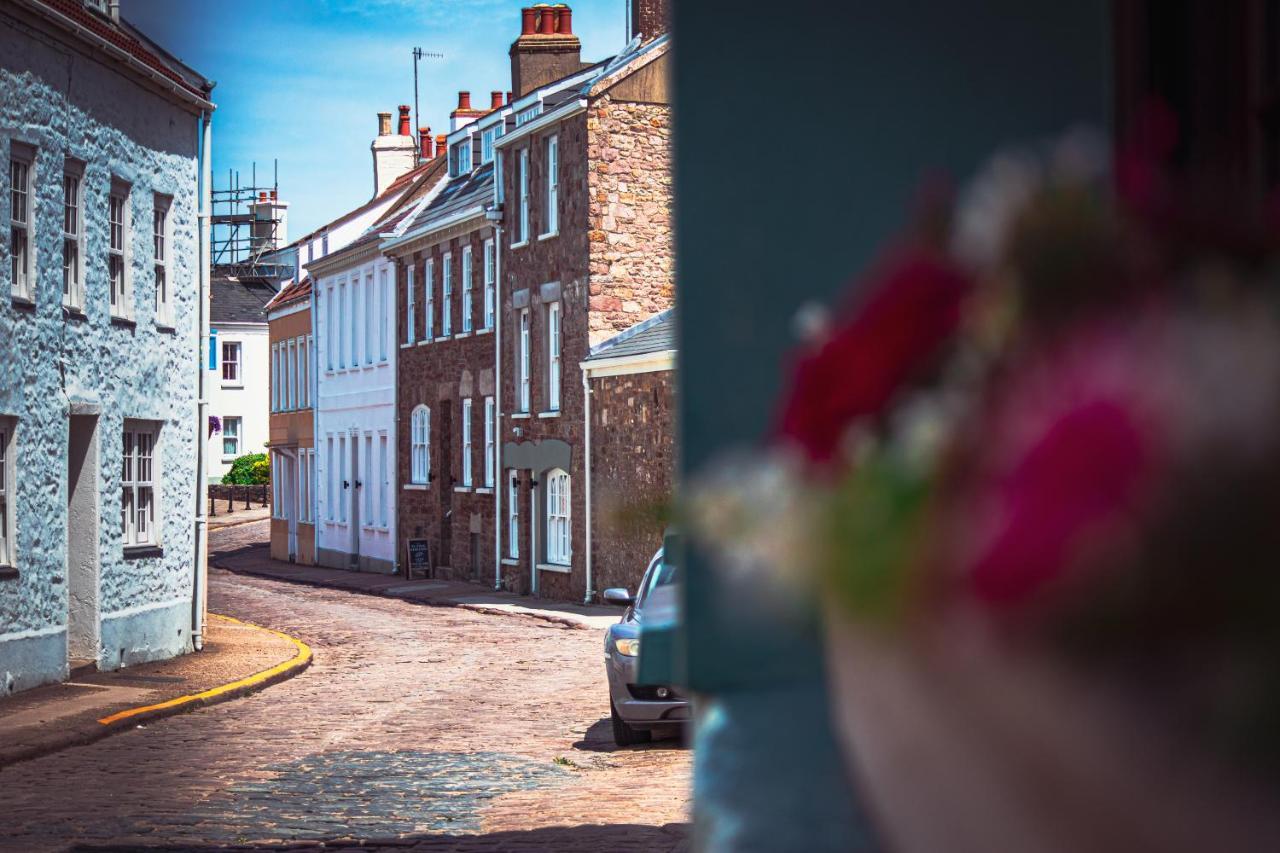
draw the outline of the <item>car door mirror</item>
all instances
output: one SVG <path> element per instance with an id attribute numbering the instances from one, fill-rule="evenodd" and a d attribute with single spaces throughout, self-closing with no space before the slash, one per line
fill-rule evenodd
<path id="1" fill-rule="evenodd" d="M 604 603 L 617 606 L 625 607 L 633 604 L 634 600 L 628 590 L 624 588 L 611 588 L 605 590 L 602 595 Z"/>

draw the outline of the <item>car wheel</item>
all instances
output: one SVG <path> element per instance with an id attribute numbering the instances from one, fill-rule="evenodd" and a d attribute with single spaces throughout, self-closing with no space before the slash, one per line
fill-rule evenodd
<path id="1" fill-rule="evenodd" d="M 639 743 L 648 742 L 650 738 L 650 732 L 634 728 L 622 719 L 618 713 L 616 708 L 611 700 L 611 719 L 613 735 L 615 742 L 618 746 L 628 746 Z"/>

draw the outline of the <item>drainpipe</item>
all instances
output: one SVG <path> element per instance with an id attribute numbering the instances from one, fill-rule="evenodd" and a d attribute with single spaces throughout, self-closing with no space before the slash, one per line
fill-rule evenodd
<path id="1" fill-rule="evenodd" d="M 494 506 L 495 557 L 495 591 L 502 590 L 502 545 L 503 535 L 502 499 L 509 482 L 504 473 L 506 469 L 501 464 L 502 408 L 501 404 L 502 376 L 501 319 L 503 312 L 500 307 L 501 281 L 501 248 L 503 227 L 499 224 L 495 228 L 495 319 L 494 339 L 495 343 L 495 394 L 494 435 L 495 471 Z"/>
<path id="2" fill-rule="evenodd" d="M 592 508 L 591 489 L 592 483 L 591 416 L 590 407 L 592 392 L 590 384 L 590 369 L 584 365 L 582 371 L 584 410 L 585 468 L 585 521 L 586 527 L 585 554 L 585 567 L 586 579 L 584 605 L 591 605 L 594 593 L 592 586 Z"/>
<path id="3" fill-rule="evenodd" d="M 197 315 L 199 330 L 199 350 L 198 354 L 196 447 L 197 451 L 197 502 L 195 516 L 195 545 L 191 632 L 194 650 L 202 650 L 206 611 L 208 566 L 207 561 L 207 498 L 208 490 L 206 466 L 208 415 L 208 403 L 206 391 L 207 365 L 210 331 L 207 309 L 209 302 L 211 251 L 211 192 L 212 114 L 202 110 L 200 121 L 199 168 L 198 250 L 199 254 Z"/>

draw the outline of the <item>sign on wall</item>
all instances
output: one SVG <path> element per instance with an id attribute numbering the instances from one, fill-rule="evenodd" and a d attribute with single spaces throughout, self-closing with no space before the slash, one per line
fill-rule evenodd
<path id="1" fill-rule="evenodd" d="M 429 540 L 421 539 L 409 539 L 407 543 L 408 558 L 407 567 L 407 574 L 408 578 L 423 577 L 429 577 L 431 570 L 431 557 Z"/>

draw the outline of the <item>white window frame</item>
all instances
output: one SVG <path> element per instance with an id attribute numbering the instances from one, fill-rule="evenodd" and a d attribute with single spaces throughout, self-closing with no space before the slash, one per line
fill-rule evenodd
<path id="1" fill-rule="evenodd" d="M 132 320 L 132 274 L 130 260 L 132 187 L 126 183 L 113 179 L 108 199 L 108 275 L 110 312 L 113 317 Z"/>
<path id="2" fill-rule="evenodd" d="M 379 302 L 380 310 L 378 316 L 379 362 L 388 362 L 388 346 L 389 326 L 394 314 L 390 306 L 390 292 L 388 278 L 388 270 L 384 267 L 379 274 Z"/>
<path id="3" fill-rule="evenodd" d="M 84 229 L 83 164 L 68 158 L 64 163 L 63 183 L 63 304 L 70 309 L 79 310 L 84 307 L 84 260 L 83 243 Z"/>
<path id="4" fill-rule="evenodd" d="M 285 396 L 284 407 L 286 411 L 292 411 L 296 409 L 297 374 L 297 359 L 296 342 L 292 340 L 287 340 L 282 343 L 282 369 L 284 373 L 284 392 Z"/>
<path id="5" fill-rule="evenodd" d="M 284 491 L 282 470 L 283 466 L 283 457 L 278 451 L 269 451 L 270 475 L 272 488 L 271 517 L 277 519 L 286 519 L 283 502 L 283 495 Z"/>
<path id="6" fill-rule="evenodd" d="M 327 506 L 326 517 L 329 522 L 334 522 L 336 518 L 336 501 L 335 497 L 336 479 L 335 440 L 331 433 L 327 438 L 326 481 Z"/>
<path id="7" fill-rule="evenodd" d="M 343 483 L 350 483 L 347 473 L 349 458 L 346 433 L 341 433 L 338 437 L 339 470 L 338 487 L 338 520 L 340 524 L 346 524 L 348 519 L 348 499 L 346 493 L 349 487 L 344 488 Z M 352 440 L 356 440 L 353 435 Z"/>
<path id="8" fill-rule="evenodd" d="M 296 520 L 301 523 L 306 521 L 306 510 L 305 506 L 307 485 L 306 479 L 307 475 L 306 461 L 306 450 L 299 449 L 295 456 L 295 465 L 296 469 L 293 513 Z"/>
<path id="9" fill-rule="evenodd" d="M 220 343 L 220 363 L 219 367 L 222 387 L 243 387 L 244 371 L 243 357 L 244 353 L 243 341 L 239 340 L 228 340 L 222 339 Z M 227 347 L 233 347 L 236 355 L 234 359 L 227 359 Z M 227 378 L 227 364 L 233 365 L 235 375 L 231 378 Z M 280 404 L 283 405 L 283 398 Z"/>
<path id="10" fill-rule="evenodd" d="M 429 341 L 433 339 L 435 330 L 434 273 L 434 258 L 428 258 L 424 265 L 425 323 L 423 341 Z"/>
<path id="11" fill-rule="evenodd" d="M 413 411 L 411 417 L 410 447 L 411 483 L 421 485 L 428 485 L 431 478 L 430 440 L 431 426 L 431 409 L 425 404 L 419 404 Z"/>
<path id="12" fill-rule="evenodd" d="M 243 436 L 243 418 L 239 416 L 222 416 L 222 440 L 223 444 L 222 455 L 224 461 L 236 459 L 241 455 Z M 226 449 L 228 437 L 234 441 L 235 449 L 229 454 Z M 227 426 L 231 421 L 237 425 L 233 436 Z"/>
<path id="13" fill-rule="evenodd" d="M 156 520 L 165 518 L 159 509 L 161 488 L 159 443 L 160 429 L 156 422 L 125 420 L 123 432 L 121 482 L 122 543 L 125 549 L 159 546 L 161 540 Z"/>
<path id="14" fill-rule="evenodd" d="M 269 376 L 271 393 L 271 412 L 277 412 L 281 411 L 280 400 L 280 382 L 279 359 L 280 342 L 271 345 L 271 360 L 269 372 Z"/>
<path id="15" fill-rule="evenodd" d="M 507 484 L 508 488 L 507 503 L 507 520 L 508 534 L 507 553 L 509 558 L 516 560 L 519 556 L 519 487 L 518 483 L 519 477 L 516 469 L 507 469 Z"/>
<path id="16" fill-rule="evenodd" d="M 517 389 L 520 413 L 529 413 L 531 406 L 531 341 L 530 312 L 528 307 L 520 310 L 519 321 L 518 387 Z"/>
<path id="17" fill-rule="evenodd" d="M 442 288 L 441 311 L 441 337 L 449 337 L 452 333 L 451 303 L 453 282 L 451 261 L 452 253 L 448 252 L 443 255 L 442 264 Z"/>
<path id="18" fill-rule="evenodd" d="M 307 510 L 309 523 L 315 524 L 317 513 L 316 470 L 316 450 L 313 448 L 307 451 L 308 479 L 308 491 L 307 500 L 308 506 Z"/>
<path id="19" fill-rule="evenodd" d="M 373 460 L 374 436 L 372 432 L 365 432 L 364 437 L 363 470 L 360 480 L 363 500 L 362 527 L 375 527 L 375 512 L 373 482 Z"/>
<path id="20" fill-rule="evenodd" d="M 518 176 L 519 216 L 518 220 L 519 230 L 515 245 L 523 245 L 528 241 L 529 227 L 529 150 L 526 146 L 518 151 Z"/>
<path id="21" fill-rule="evenodd" d="M 494 159 L 494 144 L 498 136 L 499 125 L 495 125 L 487 128 L 481 133 L 481 166 L 490 162 Z"/>
<path id="22" fill-rule="evenodd" d="M 472 398 L 463 398 L 462 403 L 462 482 L 463 488 L 471 488 L 473 484 L 473 458 L 472 425 L 473 416 Z"/>
<path id="23" fill-rule="evenodd" d="M 552 237 L 558 234 L 558 169 L 559 165 L 558 146 L 558 135 L 552 134 L 546 138 L 546 164 L 547 168 L 544 219 L 544 225 L 545 229 L 541 237 L 546 238 Z"/>
<path id="24" fill-rule="evenodd" d="M 561 469 L 554 469 L 546 475 L 546 554 L 547 562 L 556 565 L 571 565 L 572 555 L 571 482 L 570 475 Z"/>
<path id="25" fill-rule="evenodd" d="M 326 370 L 331 373 L 335 370 L 335 336 L 334 332 L 335 316 L 335 302 L 336 294 L 334 285 L 329 285 L 325 292 L 325 330 L 323 339 L 326 345 Z"/>
<path id="26" fill-rule="evenodd" d="M 548 411 L 559 412 L 561 407 L 561 377 L 562 317 L 561 305 L 559 301 L 547 302 L 547 372 Z"/>
<path id="27" fill-rule="evenodd" d="M 156 325 L 168 327 L 173 325 L 172 306 L 172 278 L 169 274 L 170 268 L 168 261 L 172 247 L 172 225 L 171 221 L 172 197 L 155 193 L 153 205 L 153 222 L 152 235 L 154 266 L 154 321 Z"/>
<path id="28" fill-rule="evenodd" d="M 496 151 L 494 159 L 494 198 L 495 204 L 500 204 L 504 201 L 505 195 L 503 184 L 503 157 L 501 151 Z"/>
<path id="29" fill-rule="evenodd" d="M 379 433 L 379 467 L 380 475 L 378 493 L 379 519 L 379 528 L 388 529 L 389 525 L 390 470 L 389 463 L 389 443 L 388 434 L 384 431 Z"/>
<path id="30" fill-rule="evenodd" d="M 12 417 L 0 417 L 0 566 L 13 567 L 17 565 L 15 535 L 16 527 L 15 523 L 14 492 L 16 488 L 14 438 L 16 419 Z"/>
<path id="31" fill-rule="evenodd" d="M 375 359 L 375 340 L 377 336 L 376 328 L 377 320 L 379 315 L 376 302 L 377 293 L 374 274 L 371 269 L 365 276 L 363 308 L 365 313 L 364 321 L 364 362 L 366 366 L 373 364 Z"/>
<path id="32" fill-rule="evenodd" d="M 463 247 L 461 268 L 462 276 L 462 333 L 469 333 L 473 331 L 472 315 L 473 307 L 473 274 L 472 249 L 470 245 Z"/>
<path id="33" fill-rule="evenodd" d="M 347 325 L 342 318 L 348 313 L 349 309 L 347 298 L 347 282 L 345 278 L 337 283 L 338 299 L 337 316 L 332 318 L 337 326 L 337 345 L 338 349 L 337 370 L 346 370 L 346 333 Z"/>
<path id="34" fill-rule="evenodd" d="M 298 336 L 297 341 L 298 355 L 298 409 L 307 409 L 310 405 L 309 392 L 310 388 L 309 363 L 309 345 L 307 336 Z"/>
<path id="35" fill-rule="evenodd" d="M 484 485 L 488 488 L 493 488 L 495 484 L 495 441 L 496 431 L 495 419 L 496 409 L 494 396 L 484 397 Z"/>
<path id="36" fill-rule="evenodd" d="M 349 288 L 350 310 L 348 316 L 350 327 L 350 368 L 355 369 L 361 365 L 360 354 L 360 341 L 362 325 L 362 317 L 363 301 L 361 297 L 361 275 L 357 272 L 351 275 L 349 282 Z"/>
<path id="37" fill-rule="evenodd" d="M 416 306 L 415 299 L 415 271 L 411 260 L 406 267 L 406 315 L 407 319 L 405 344 L 414 344 L 414 334 L 416 322 L 415 310 Z"/>
<path id="38" fill-rule="evenodd" d="M 484 309 L 483 330 L 490 330 L 494 328 L 496 305 L 496 246 L 493 238 L 487 238 L 483 244 Z"/>
<path id="39" fill-rule="evenodd" d="M 34 298 L 36 269 L 35 258 L 36 245 L 34 229 L 35 148 L 13 141 L 11 147 L 9 170 L 10 192 L 10 254 L 11 290 L 14 297 L 30 300 Z"/>
<path id="40" fill-rule="evenodd" d="M 318 357 L 313 334 L 306 337 L 309 363 L 308 407 L 313 408 L 315 403 L 318 380 L 317 376 L 318 368 Z"/>

